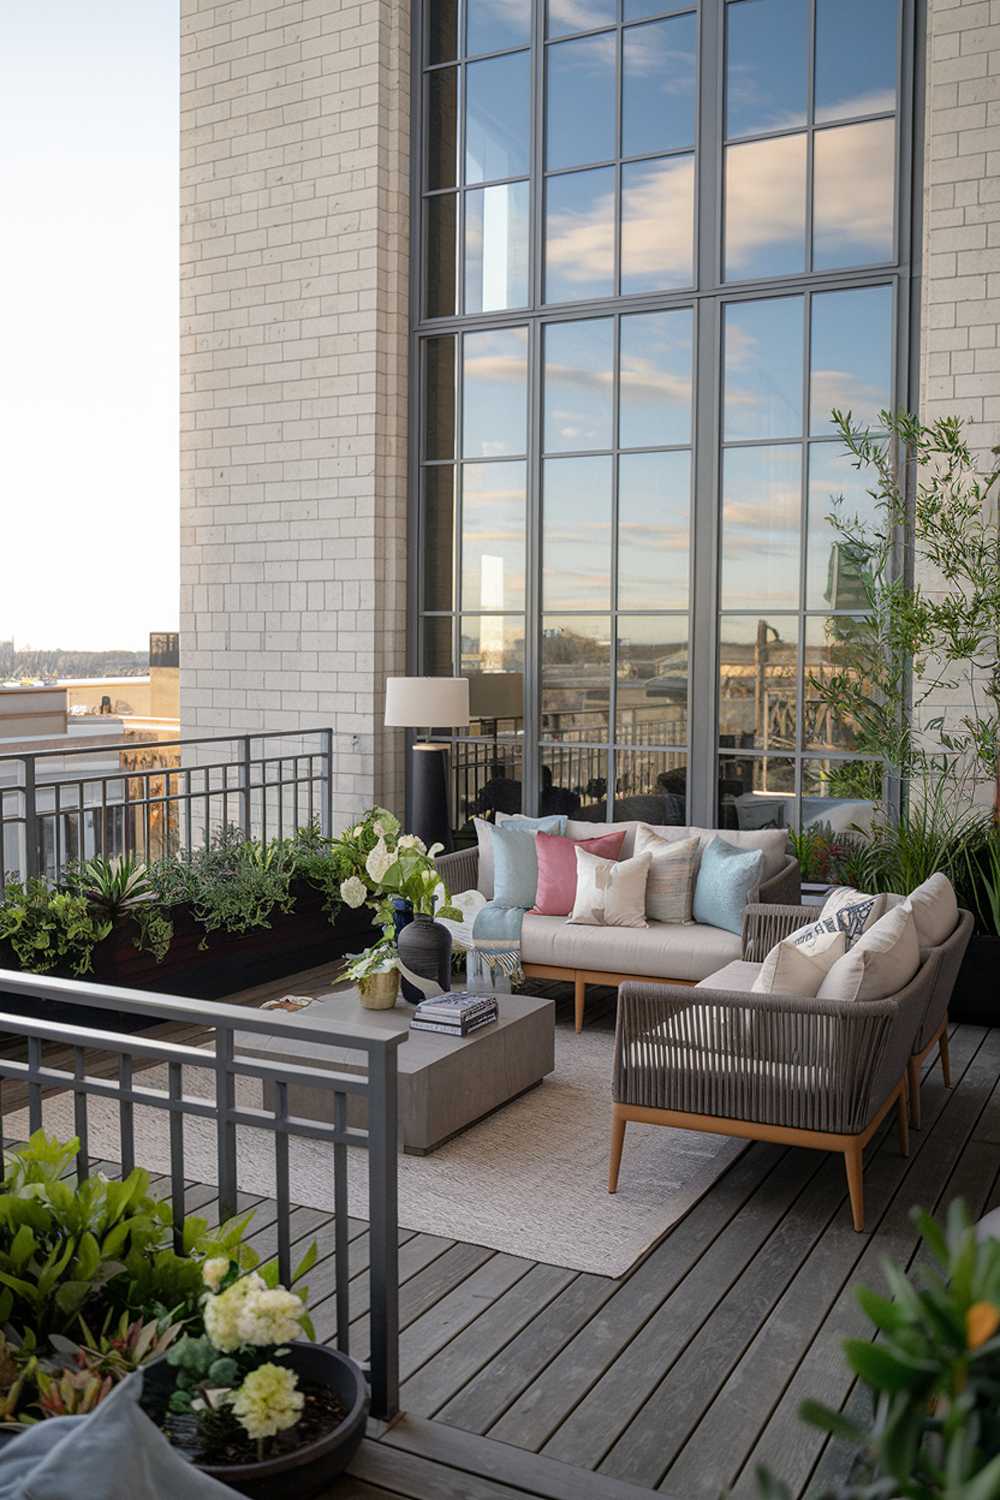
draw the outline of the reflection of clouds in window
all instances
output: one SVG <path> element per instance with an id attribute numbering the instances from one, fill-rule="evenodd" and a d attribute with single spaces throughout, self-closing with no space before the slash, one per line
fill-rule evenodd
<path id="1" fill-rule="evenodd" d="M 895 120 L 885 120 L 818 131 L 815 141 L 814 238 L 816 267 L 821 268 L 886 261 L 892 254 Z"/>
<path id="2" fill-rule="evenodd" d="M 622 211 L 621 290 L 623 295 L 692 284 L 693 275 L 694 157 L 687 156 L 622 166 Z"/>
<path id="3" fill-rule="evenodd" d="M 625 609 L 648 608 L 683 608 L 687 605 L 690 540 L 690 455 L 686 452 L 661 454 L 629 454 L 621 456 L 619 472 L 619 606 Z"/>
<path id="4" fill-rule="evenodd" d="M 724 312 L 725 390 L 724 428 L 726 440 L 797 436 L 802 432 L 803 300 L 800 296 L 730 303 Z"/>
<path id="5" fill-rule="evenodd" d="M 817 0 L 815 100 L 816 120 L 821 121 L 892 110 L 895 105 L 897 46 L 898 0 Z"/>
<path id="6" fill-rule="evenodd" d="M 614 218 L 615 202 L 613 169 L 605 168 L 550 178 L 546 188 L 547 203 L 545 261 L 545 298 L 550 302 L 612 295 L 614 255 Z"/>
<path id="7" fill-rule="evenodd" d="M 722 592 L 724 608 L 782 607 L 793 608 L 798 606 L 799 532 L 801 505 L 801 448 L 797 445 L 727 450 L 724 463 L 722 521 Z"/>
<path id="8" fill-rule="evenodd" d="M 808 0 L 747 0 L 726 5 L 727 43 L 726 118 L 729 137 L 803 126 L 806 122 L 807 72 L 809 13 Z"/>
<path id="9" fill-rule="evenodd" d="M 471 191 L 466 195 L 465 231 L 466 241 L 466 313 L 485 312 L 523 306 L 528 300 L 528 245 L 529 183 L 521 182 Z"/>
<path id="10" fill-rule="evenodd" d="M 530 38 L 531 0 L 467 0 L 467 49 L 469 53 L 496 51 L 528 42 Z"/>
<path id="11" fill-rule="evenodd" d="M 725 215 L 726 273 L 728 279 L 795 273 L 804 269 L 805 259 L 806 136 L 802 134 L 728 147 L 726 153 L 726 192 Z"/>
<path id="12" fill-rule="evenodd" d="M 524 452 L 526 447 L 527 332 L 524 328 L 466 335 L 464 343 L 464 384 L 463 451 L 466 457 L 490 457 Z"/>
<path id="13" fill-rule="evenodd" d="M 673 312 L 628 315 L 621 322 L 620 371 L 620 444 L 625 447 L 649 446 L 688 442 L 691 434 L 692 352 L 692 313 L 685 309 Z"/>
<path id="14" fill-rule="evenodd" d="M 544 404 L 544 443 L 547 451 L 608 448 L 612 441 L 613 358 L 613 325 L 610 318 L 549 325 L 545 332 Z"/>
<path id="15" fill-rule="evenodd" d="M 530 114 L 530 53 L 524 52 L 470 64 L 466 70 L 466 182 L 473 183 L 527 175 L 529 168 Z"/>
<path id="16" fill-rule="evenodd" d="M 695 17 L 690 15 L 625 30 L 623 40 L 622 152 L 627 157 L 693 145 L 694 140 L 695 55 Z"/>
<path id="17" fill-rule="evenodd" d="M 607 457 L 546 459 L 543 476 L 543 595 L 545 607 L 566 609 L 607 607 L 610 599 L 611 526 L 611 459 Z"/>
<path id="18" fill-rule="evenodd" d="M 549 0 L 547 11 L 547 34 L 552 37 L 595 29 L 599 26 L 613 24 L 616 18 L 616 0 Z"/>
<path id="19" fill-rule="evenodd" d="M 547 49 L 546 165 L 551 169 L 607 160 L 615 155 L 615 33 L 555 44 Z"/>
<path id="20" fill-rule="evenodd" d="M 462 526 L 463 540 L 463 608 L 523 609 L 525 594 L 525 505 L 526 467 L 524 463 L 466 464 L 463 475 Z"/>

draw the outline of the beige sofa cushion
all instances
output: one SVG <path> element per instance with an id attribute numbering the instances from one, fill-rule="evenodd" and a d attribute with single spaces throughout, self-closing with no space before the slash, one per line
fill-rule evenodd
<path id="1" fill-rule="evenodd" d="M 762 963 L 735 960 L 697 983 L 696 988 L 706 988 L 714 990 L 725 990 L 738 993 L 754 994 L 754 986 L 762 968 Z"/>
<path id="2" fill-rule="evenodd" d="M 921 961 L 916 925 L 908 902 L 904 902 L 888 912 L 857 940 L 847 953 L 833 964 L 817 991 L 817 998 L 853 1001 L 885 999 L 903 989 L 915 977 Z"/>
<path id="3" fill-rule="evenodd" d="M 699 981 L 741 955 L 741 938 L 736 934 L 695 924 L 667 924 L 652 922 L 646 928 L 612 928 L 569 925 L 564 918 L 529 915 L 525 915 L 522 930 L 522 956 L 523 962 L 602 972 L 632 974 L 657 978 Z"/>
<path id="4" fill-rule="evenodd" d="M 779 993 L 811 998 L 815 997 L 821 983 L 834 964 L 847 950 L 847 937 L 832 918 L 809 924 L 797 929 L 773 946 L 766 956 L 754 985 L 755 992 L 765 994 Z"/>
<path id="5" fill-rule="evenodd" d="M 720 830 L 689 826 L 644 824 L 658 836 L 669 842 L 675 842 L 697 836 L 703 850 L 716 836 L 741 849 L 761 849 L 764 856 L 761 879 L 766 882 L 781 870 L 789 852 L 787 831 L 783 829 L 741 830 L 728 829 Z M 566 833 L 570 838 L 579 839 L 594 837 L 622 826 L 621 823 L 601 823 L 570 819 L 566 824 Z M 628 830 L 622 852 L 622 858 L 631 858 L 636 851 L 636 831 L 641 824 L 634 821 L 625 824 Z"/>

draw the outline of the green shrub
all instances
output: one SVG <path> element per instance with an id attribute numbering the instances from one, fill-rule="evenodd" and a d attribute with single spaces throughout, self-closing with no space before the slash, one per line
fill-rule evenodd
<path id="1" fill-rule="evenodd" d="M 42 974 L 63 968 L 78 976 L 91 971 L 93 948 L 111 932 L 112 922 L 95 911 L 86 897 L 69 890 L 51 889 L 41 877 L 31 877 L 25 881 L 8 880 L 0 899 L 0 942 L 8 942 L 24 971 Z"/>
<path id="2" fill-rule="evenodd" d="M 274 911 L 291 912 L 296 902 L 291 888 L 296 868 L 288 840 L 273 840 L 263 844 L 247 838 L 238 830 L 228 826 L 217 833 L 209 845 L 150 866 L 150 879 L 161 907 L 189 904 L 196 921 L 204 927 L 206 935 L 221 930 L 230 933 L 243 933 L 254 928 L 268 927 Z"/>

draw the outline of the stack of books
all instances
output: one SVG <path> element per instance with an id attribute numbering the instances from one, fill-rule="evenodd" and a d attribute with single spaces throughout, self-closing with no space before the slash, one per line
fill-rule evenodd
<path id="1" fill-rule="evenodd" d="M 431 1031 L 463 1038 L 498 1019 L 498 1005 L 494 996 L 466 992 L 450 992 L 424 1001 L 417 1005 L 409 1029 L 419 1031 Z"/>

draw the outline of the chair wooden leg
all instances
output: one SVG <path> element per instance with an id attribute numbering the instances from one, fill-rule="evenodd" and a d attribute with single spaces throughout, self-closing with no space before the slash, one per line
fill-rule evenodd
<path id="1" fill-rule="evenodd" d="M 948 1023 L 947 1018 L 939 1040 L 939 1049 L 943 1079 L 946 1087 L 951 1088 L 952 1084 L 950 1062 L 950 1048 L 948 1030 Z"/>
<path id="2" fill-rule="evenodd" d="M 844 1152 L 854 1230 L 861 1233 L 864 1228 L 863 1173 L 863 1153 L 860 1145 L 851 1145 Z"/>
<path id="3" fill-rule="evenodd" d="M 908 1085 L 904 1080 L 897 1103 L 897 1120 L 900 1151 L 904 1157 L 909 1156 L 909 1116 Z"/>
<path id="4" fill-rule="evenodd" d="M 586 984 L 582 975 L 578 973 L 574 977 L 575 1030 L 578 1034 L 583 1030 L 586 989 Z"/>
<path id="5" fill-rule="evenodd" d="M 616 1113 L 613 1117 L 608 1190 L 613 1195 L 617 1190 L 619 1174 L 627 1121 Z"/>
<path id="6" fill-rule="evenodd" d="M 908 1087 L 911 1124 L 918 1130 L 921 1126 L 921 1099 L 920 1090 L 921 1082 L 920 1065 L 918 1060 L 911 1056 L 908 1065 Z"/>

